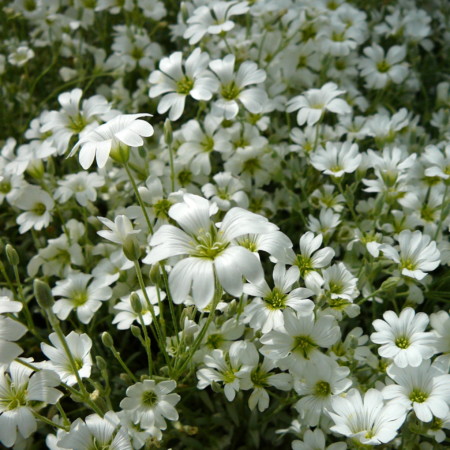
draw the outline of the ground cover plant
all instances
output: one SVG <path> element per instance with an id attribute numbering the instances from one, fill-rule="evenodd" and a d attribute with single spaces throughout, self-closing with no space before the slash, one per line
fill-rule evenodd
<path id="1" fill-rule="evenodd" d="M 450 444 L 450 268 L 450 4 L 445 0 L 354 1 L 334 0 L 173 1 L 143 0 L 5 0 L 0 15 L 0 225 L 0 444 L 18 449 L 294 449 L 446 449 Z"/>

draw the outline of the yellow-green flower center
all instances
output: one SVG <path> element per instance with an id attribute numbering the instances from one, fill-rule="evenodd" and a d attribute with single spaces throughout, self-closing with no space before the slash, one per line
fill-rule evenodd
<path id="1" fill-rule="evenodd" d="M 410 393 L 409 398 L 412 402 L 421 403 L 423 403 L 428 399 L 429 395 L 429 394 L 425 392 L 418 389 L 415 389 Z"/>
<path id="2" fill-rule="evenodd" d="M 310 355 L 317 346 L 317 345 L 311 337 L 307 335 L 300 335 L 294 337 L 294 345 L 292 351 L 298 354 L 308 360 Z"/>
<path id="3" fill-rule="evenodd" d="M 141 400 L 143 405 L 147 407 L 151 407 L 155 405 L 157 401 L 157 396 L 155 392 L 151 390 L 147 390 L 149 391 L 144 391 L 142 394 Z"/>
<path id="4" fill-rule="evenodd" d="M 194 81 L 188 77 L 186 76 L 177 82 L 176 89 L 177 94 L 186 95 L 191 91 L 194 86 Z"/>
<path id="5" fill-rule="evenodd" d="M 314 395 L 320 397 L 328 397 L 331 393 L 331 388 L 329 383 L 325 381 L 319 381 L 315 384 L 314 391 Z"/>
<path id="6" fill-rule="evenodd" d="M 239 88 L 234 81 L 231 81 L 230 83 L 222 85 L 220 93 L 221 93 L 221 95 L 224 99 L 229 101 L 234 100 L 238 97 L 240 93 L 240 89 Z"/>
<path id="7" fill-rule="evenodd" d="M 269 309 L 277 310 L 278 309 L 284 309 L 286 305 L 285 305 L 287 297 L 288 296 L 276 287 L 264 298 L 266 305 Z"/>

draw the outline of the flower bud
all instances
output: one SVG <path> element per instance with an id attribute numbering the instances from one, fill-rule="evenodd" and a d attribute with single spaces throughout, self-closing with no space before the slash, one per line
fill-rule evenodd
<path id="1" fill-rule="evenodd" d="M 101 372 L 107 370 L 107 366 L 106 362 L 103 357 L 102 357 L 98 355 L 96 357 L 96 362 L 97 366 Z"/>
<path id="2" fill-rule="evenodd" d="M 133 311 L 137 314 L 141 314 L 142 312 L 142 304 L 139 296 L 136 292 L 132 292 L 130 296 L 130 301 Z"/>
<path id="3" fill-rule="evenodd" d="M 41 308 L 46 309 L 51 309 L 54 304 L 54 299 L 50 288 L 48 284 L 36 278 L 33 283 L 34 294 L 38 303 Z"/>
<path id="4" fill-rule="evenodd" d="M 114 345 L 113 340 L 110 334 L 111 333 L 105 332 L 102 333 L 101 338 L 104 345 L 108 348 L 114 348 Z"/>
<path id="5" fill-rule="evenodd" d="M 111 158 L 115 161 L 119 163 L 124 164 L 128 162 L 130 154 L 130 150 L 129 146 L 122 144 L 118 144 L 120 145 L 114 146 L 112 147 L 110 153 Z"/>
<path id="6" fill-rule="evenodd" d="M 385 280 L 381 285 L 380 290 L 384 291 L 388 291 L 400 285 L 401 283 L 401 279 L 398 277 L 396 277 L 392 276 Z"/>
<path id="7" fill-rule="evenodd" d="M 136 237 L 134 234 L 129 234 L 125 239 L 123 243 L 123 251 L 126 257 L 131 261 L 138 261 L 140 257 L 141 253 L 140 247 Z"/>
<path id="8" fill-rule="evenodd" d="M 152 265 L 149 272 L 149 277 L 151 282 L 155 285 L 159 284 L 161 280 L 160 267 L 158 263 Z"/>
<path id="9" fill-rule="evenodd" d="M 7 258 L 9 262 L 12 266 L 18 266 L 20 261 L 19 256 L 17 252 L 14 247 L 10 244 L 7 244 L 6 247 L 5 251 L 6 251 Z"/>
<path id="10" fill-rule="evenodd" d="M 170 120 L 168 119 L 166 119 L 164 123 L 164 137 L 165 143 L 170 147 L 173 142 L 173 132 Z"/>
<path id="11" fill-rule="evenodd" d="M 142 338 L 142 336 L 141 331 L 139 327 L 135 325 L 131 325 L 130 329 L 132 334 L 136 337 L 138 338 Z"/>

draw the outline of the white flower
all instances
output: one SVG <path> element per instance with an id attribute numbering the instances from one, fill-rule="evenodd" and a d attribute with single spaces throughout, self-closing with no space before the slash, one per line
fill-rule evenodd
<path id="1" fill-rule="evenodd" d="M 300 378 L 294 379 L 294 390 L 302 397 L 294 406 L 301 415 L 305 422 L 310 426 L 317 426 L 320 421 L 322 413 L 325 408 L 329 409 L 333 398 L 347 390 L 351 386 L 352 382 L 348 377 L 350 371 L 348 367 L 340 367 L 335 361 L 330 358 L 321 358 L 314 361 L 308 362 L 305 366 Z"/>
<path id="2" fill-rule="evenodd" d="M 51 132 L 50 142 L 62 153 L 67 149 L 71 137 L 78 134 L 81 137 L 98 125 L 99 120 L 106 120 L 111 114 L 111 106 L 104 97 L 100 95 L 96 95 L 85 100 L 80 104 L 83 93 L 81 89 L 77 88 L 69 92 L 64 92 L 57 97 L 61 107 L 60 111 L 51 111 L 44 114 L 42 118 L 42 125 L 39 131 L 43 133 Z"/>
<path id="3" fill-rule="evenodd" d="M 210 355 L 204 356 L 204 362 L 207 367 L 197 371 L 198 384 L 197 385 L 198 389 L 203 389 L 215 382 L 222 382 L 224 385 L 224 392 L 228 401 L 233 401 L 237 392 L 241 389 L 241 379 L 245 373 L 250 372 L 251 366 L 245 364 L 246 357 L 253 362 L 257 355 L 256 349 L 252 343 L 248 347 L 244 341 L 235 341 L 230 348 L 228 354 L 219 349 L 213 350 Z"/>
<path id="4" fill-rule="evenodd" d="M 317 234 L 330 235 L 334 230 L 341 222 L 339 214 L 334 213 L 333 209 L 329 208 L 322 208 L 319 215 L 319 219 L 309 214 L 308 228 L 310 231 Z"/>
<path id="5" fill-rule="evenodd" d="M 64 203 L 72 197 L 74 196 L 77 202 L 82 206 L 87 206 L 88 201 L 94 202 L 97 197 L 97 192 L 96 188 L 103 186 L 105 182 L 103 177 L 95 173 L 89 173 L 82 171 L 78 173 L 66 175 L 64 179 L 57 181 L 60 187 L 55 190 L 55 199 L 59 200 L 61 204 Z"/>
<path id="6" fill-rule="evenodd" d="M 300 314 L 309 314 L 314 310 L 314 305 L 313 301 L 305 299 L 313 294 L 309 289 L 301 288 L 297 288 L 292 290 L 292 286 L 298 281 L 299 275 L 299 269 L 293 265 L 287 272 L 283 264 L 277 264 L 273 272 L 274 286 L 272 290 L 264 279 L 257 283 L 252 283 L 244 285 L 244 293 L 257 297 L 246 306 L 244 313 L 244 323 L 250 323 L 251 327 L 264 333 L 283 327 L 284 323 L 283 312 L 288 306 Z"/>
<path id="7" fill-rule="evenodd" d="M 25 211 L 16 218 L 17 224 L 20 225 L 19 232 L 22 234 L 26 232 L 32 228 L 36 230 L 41 230 L 49 225 L 51 220 L 51 212 L 54 206 L 54 201 L 50 195 L 47 192 L 36 186 L 29 185 L 23 188 L 19 196 L 14 200 L 14 205 L 20 209 Z"/>
<path id="8" fill-rule="evenodd" d="M 43 353 L 50 360 L 42 363 L 43 366 L 56 372 L 63 382 L 71 386 L 77 383 L 77 379 L 69 359 L 61 341 L 56 333 L 50 333 L 49 339 L 53 346 L 41 342 L 41 348 Z M 68 346 L 72 355 L 80 378 L 85 378 L 90 376 L 92 363 L 90 352 L 92 345 L 92 341 L 87 334 L 81 334 L 71 331 L 65 338 Z"/>
<path id="9" fill-rule="evenodd" d="M 174 420 L 178 420 L 178 413 L 174 406 L 180 401 L 180 396 L 175 393 L 171 393 L 176 387 L 176 382 L 172 380 L 164 381 L 157 383 L 153 380 L 144 380 L 143 382 L 139 382 L 127 388 L 126 395 L 128 396 L 120 402 L 120 408 L 132 412 L 134 424 L 139 424 L 142 428 L 146 429 L 154 427 L 164 430 L 167 426 L 165 419 Z"/>
<path id="10" fill-rule="evenodd" d="M 326 294 L 329 295 L 332 300 L 338 300 L 343 299 L 351 302 L 358 296 L 359 292 L 357 285 L 358 279 L 352 275 L 350 271 L 346 267 L 344 263 L 339 263 L 323 270 L 322 273 L 324 284 L 323 288 Z"/>
<path id="11" fill-rule="evenodd" d="M 52 308 L 54 312 L 60 320 L 66 320 L 72 310 L 75 310 L 78 318 L 81 322 L 85 324 L 89 323 L 96 312 L 101 306 L 103 301 L 110 299 L 113 291 L 107 285 L 104 279 L 95 278 L 91 283 L 92 275 L 81 273 L 71 273 L 67 279 L 57 281 L 56 286 L 52 290 L 53 295 L 61 298 L 55 302 Z"/>
<path id="12" fill-rule="evenodd" d="M 412 232 L 409 230 L 403 230 L 397 237 L 399 244 L 399 251 L 387 244 L 383 244 L 380 248 L 386 257 L 399 264 L 402 274 L 409 277 L 421 280 L 427 275 L 426 272 L 432 271 L 438 267 L 440 263 L 440 253 L 436 246 L 436 242 L 432 241 L 429 235 L 423 235 L 419 230 Z"/>
<path id="13" fill-rule="evenodd" d="M 245 14 L 249 8 L 247 2 L 227 1 L 215 1 L 209 6 L 201 6 L 196 9 L 193 14 L 187 21 L 189 25 L 183 36 L 185 39 L 189 39 L 189 44 L 193 45 L 200 41 L 206 33 L 215 35 L 229 31 L 234 28 L 234 22 L 228 19 L 233 16 Z"/>
<path id="14" fill-rule="evenodd" d="M 80 146 L 79 160 L 82 167 L 86 170 L 91 166 L 95 157 L 99 168 L 104 167 L 112 150 L 116 151 L 123 145 L 131 147 L 141 147 L 144 143 L 142 137 L 148 137 L 152 136 L 154 132 L 153 127 L 147 122 L 138 118 L 143 117 L 147 117 L 152 115 L 145 113 L 120 115 L 99 126 L 82 137 L 70 152 L 69 156 L 73 156 Z"/>
<path id="15" fill-rule="evenodd" d="M 395 404 L 403 404 L 407 410 L 413 409 L 418 419 L 424 422 L 430 422 L 435 417 L 443 419 L 449 414 L 450 394 L 450 376 L 448 373 L 448 367 L 446 363 L 441 364 L 437 363 L 432 364 L 429 360 L 422 362 L 421 366 L 401 368 L 394 365 L 389 366 L 386 373 L 394 380 L 396 384 L 392 384 L 385 387 L 382 392 L 384 398 Z"/>
<path id="16" fill-rule="evenodd" d="M 102 230 L 97 232 L 101 237 L 117 244 L 122 245 L 125 243 L 126 238 L 130 235 L 136 234 L 140 232 L 140 230 L 134 230 L 132 224 L 130 220 L 127 216 L 123 215 L 118 215 L 113 222 L 107 218 L 99 217 L 98 218 L 102 223 L 111 230 Z"/>
<path id="17" fill-rule="evenodd" d="M 370 339 L 375 343 L 383 345 L 378 349 L 378 353 L 385 358 L 391 358 L 397 366 L 403 368 L 409 365 L 415 367 L 419 366 L 423 360 L 429 359 L 436 351 L 434 347 L 436 340 L 434 335 L 430 332 L 425 332 L 429 319 L 425 313 L 420 312 L 416 314 L 413 309 L 408 307 L 403 310 L 398 317 L 393 311 L 386 311 L 383 315 L 384 320 L 378 319 L 372 322 L 376 332 L 371 334 Z"/>
<path id="18" fill-rule="evenodd" d="M 178 304 L 186 301 L 188 293 L 192 290 L 192 296 L 197 307 L 202 309 L 212 301 L 215 288 L 215 273 L 224 290 L 235 296 L 241 295 L 243 287 L 242 278 L 244 276 L 255 283 L 263 278 L 263 273 L 260 261 L 252 252 L 233 243 L 234 239 L 249 233 L 257 234 L 270 232 L 278 228 L 263 217 L 237 207 L 233 208 L 227 212 L 219 228 L 211 220 L 210 216 L 218 210 L 205 199 L 191 194 L 185 194 L 183 203 L 174 204 L 169 211 L 170 217 L 178 223 L 182 230 L 172 225 L 164 225 L 155 232 L 150 241 L 151 251 L 142 261 L 148 265 L 175 256 L 187 255 L 189 256 L 176 263 L 169 275 L 170 289 L 174 302 Z"/>
<path id="19" fill-rule="evenodd" d="M 119 311 L 115 316 L 112 322 L 113 324 L 117 324 L 117 328 L 120 330 L 130 329 L 130 328 L 134 321 L 140 324 L 139 315 L 133 310 L 130 300 L 131 294 L 122 298 L 114 307 L 114 309 Z M 143 309 L 140 314 L 142 317 L 144 324 L 148 326 L 152 323 L 152 316 L 142 290 L 135 291 L 138 296 Z M 147 295 L 153 307 L 156 317 L 159 313 L 158 298 L 157 289 L 153 286 L 147 286 L 146 291 Z M 166 296 L 165 292 L 161 291 L 159 293 L 161 302 Z"/>
<path id="20" fill-rule="evenodd" d="M 319 348 L 329 348 L 340 338 L 340 329 L 334 317 L 329 315 L 325 315 L 315 318 L 314 314 L 302 315 L 289 311 L 284 314 L 284 330 L 273 330 L 261 337 L 260 341 L 263 345 L 260 351 L 264 356 L 274 360 L 280 360 L 284 358 L 286 363 L 291 369 L 296 370 L 303 365 L 305 360 L 314 359 L 324 357 Z"/>
<path id="21" fill-rule="evenodd" d="M 437 353 L 444 353 L 446 357 L 450 358 L 450 315 L 445 311 L 440 311 L 430 315 L 430 321 L 433 331 L 432 331 L 436 338 L 435 346 Z"/>
<path id="22" fill-rule="evenodd" d="M 290 391 L 292 387 L 292 375 L 285 373 L 270 373 L 276 366 L 276 362 L 265 357 L 262 363 L 259 363 L 259 357 L 256 353 L 254 360 L 248 362 L 251 368 L 242 372 L 240 376 L 240 383 L 243 390 L 253 389 L 248 400 L 249 409 L 254 410 L 257 405 L 260 412 L 266 410 L 269 406 L 269 394 L 266 390 L 271 387 L 285 391 Z"/>
<path id="23" fill-rule="evenodd" d="M 310 154 L 310 159 L 311 163 L 316 169 L 321 171 L 325 174 L 338 178 L 342 177 L 346 173 L 352 173 L 358 168 L 361 162 L 362 158 L 358 151 L 358 145 L 347 141 L 343 143 L 326 142 L 326 149 L 321 148 Z"/>
<path id="24" fill-rule="evenodd" d="M 248 197 L 244 190 L 244 186 L 239 179 L 228 172 L 220 172 L 213 176 L 214 184 L 208 183 L 202 186 L 202 192 L 206 198 L 215 203 L 216 203 L 221 211 L 228 211 L 233 206 L 238 206 L 244 209 L 248 207 L 249 202 Z"/>
<path id="25" fill-rule="evenodd" d="M 300 253 L 296 255 L 292 249 L 287 249 L 285 259 L 282 261 L 291 265 L 295 265 L 299 268 L 301 276 L 305 279 L 311 276 L 318 279 L 319 285 L 322 278 L 317 270 L 319 270 L 329 265 L 336 252 L 330 246 L 319 250 L 324 238 L 320 233 L 316 236 L 311 232 L 309 231 L 302 235 L 299 242 Z"/>
<path id="26" fill-rule="evenodd" d="M 8 55 L 8 62 L 12 65 L 19 67 L 23 66 L 24 65 L 30 60 L 34 58 L 35 54 L 35 52 L 30 48 L 26 46 L 20 46 L 14 51 Z"/>
<path id="27" fill-rule="evenodd" d="M 292 441 L 292 450 L 346 450 L 347 446 L 345 442 L 336 443 L 326 446 L 325 436 L 322 430 L 316 427 L 314 431 L 309 430 L 305 431 L 303 437 L 303 441 L 298 440 Z"/>
<path id="28" fill-rule="evenodd" d="M 361 69 L 361 74 L 366 80 L 366 84 L 368 88 L 381 89 L 387 86 L 388 82 L 399 84 L 404 81 L 408 74 L 408 66 L 403 61 L 406 55 L 406 46 L 394 46 L 389 49 L 386 55 L 383 48 L 374 43 L 371 47 L 366 47 L 363 51 L 367 57 L 361 58 L 359 65 Z"/>
<path id="29" fill-rule="evenodd" d="M 163 114 L 169 110 L 169 119 L 174 122 L 180 118 L 184 110 L 186 97 L 189 95 L 196 100 L 210 100 L 213 93 L 217 90 L 218 82 L 210 71 L 206 70 L 209 62 L 209 57 L 207 53 L 203 53 L 197 47 L 186 60 L 184 64 L 185 69 L 182 68 L 182 52 L 176 52 L 167 57 L 162 59 L 159 66 L 160 70 L 155 71 L 151 73 L 149 80 L 152 85 L 149 92 L 149 97 L 154 98 L 164 94 L 158 104 L 158 113 Z"/>
<path id="30" fill-rule="evenodd" d="M 351 108 L 346 101 L 336 97 L 346 92 L 338 89 L 335 83 L 330 82 L 318 89 L 310 89 L 303 95 L 297 96 L 290 99 L 287 105 L 287 112 L 292 112 L 298 110 L 297 119 L 298 125 L 302 125 L 306 123 L 309 125 L 313 125 L 320 121 L 324 113 L 328 111 L 338 114 L 347 114 L 351 112 Z"/>
<path id="31" fill-rule="evenodd" d="M 53 372 L 46 370 L 42 370 L 31 375 L 34 371 L 17 362 L 13 361 L 9 366 L 8 373 L 6 371 L 6 366 L 0 367 L 0 442 L 9 447 L 13 446 L 17 439 L 17 430 L 25 440 L 37 429 L 36 419 L 33 414 L 34 406 L 40 402 L 55 404 L 63 394 L 53 387 L 60 385 L 60 381 L 57 375 Z"/>
<path id="32" fill-rule="evenodd" d="M 365 445 L 376 445 L 389 442 L 397 435 L 397 430 L 404 422 L 406 415 L 404 406 L 392 404 L 388 405 L 384 405 L 382 394 L 375 389 L 369 389 L 362 398 L 360 393 L 355 389 L 351 389 L 345 397 L 335 397 L 332 401 L 332 409 L 327 411 L 335 423 L 330 429 L 334 432 L 341 434 L 345 436 L 354 438 Z"/>
<path id="33" fill-rule="evenodd" d="M 11 318 L 0 315 L 0 364 L 8 364 L 23 352 L 22 348 L 14 342 L 20 339 L 27 331 L 27 327 Z M 4 312 L 2 308 L 4 302 L 0 301 L 0 313 Z M 8 302 L 11 303 L 19 303 L 17 302 Z M 22 304 L 18 304 L 22 307 Z"/>
<path id="34" fill-rule="evenodd" d="M 96 448 L 104 448 L 110 450 L 132 450 L 128 433 L 126 428 L 122 426 L 116 412 L 108 411 L 103 418 L 95 414 L 90 415 L 86 417 L 84 422 L 79 418 L 72 423 L 70 431 L 64 434 L 57 442 L 57 448 L 67 449 L 88 450 Z"/>
<path id="35" fill-rule="evenodd" d="M 447 144 L 444 151 L 433 145 L 430 145 L 425 148 L 425 151 L 422 157 L 424 159 L 428 166 L 425 170 L 425 175 L 429 177 L 438 177 L 444 180 L 448 180 L 450 177 L 450 144 Z"/>
<path id="36" fill-rule="evenodd" d="M 219 93 L 220 97 L 214 104 L 218 114 L 222 115 L 226 119 L 232 119 L 237 116 L 239 109 L 238 100 L 242 103 L 247 110 L 252 113 L 257 114 L 261 112 L 267 99 L 267 95 L 264 89 L 255 87 L 247 88 L 247 86 L 254 84 L 259 84 L 265 81 L 266 77 L 265 71 L 257 67 L 256 63 L 250 61 L 246 61 L 241 64 L 236 74 L 234 74 L 235 59 L 235 55 L 228 55 L 221 59 L 217 59 L 210 62 L 209 66 L 219 79 L 220 83 Z"/>

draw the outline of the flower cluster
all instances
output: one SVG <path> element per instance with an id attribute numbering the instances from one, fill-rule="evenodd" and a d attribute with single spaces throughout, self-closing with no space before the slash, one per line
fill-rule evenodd
<path id="1" fill-rule="evenodd" d="M 0 194 L 2 233 L 0 241 L 0 447 L 70 449 L 227 448 L 360 449 L 368 447 L 438 449 L 450 446 L 450 295 L 450 85 L 445 63 L 450 49 L 450 14 L 446 0 L 383 2 L 318 1 L 161 0 L 7 0 L 2 10 L 0 56 L 2 107 L 0 126 Z"/>

